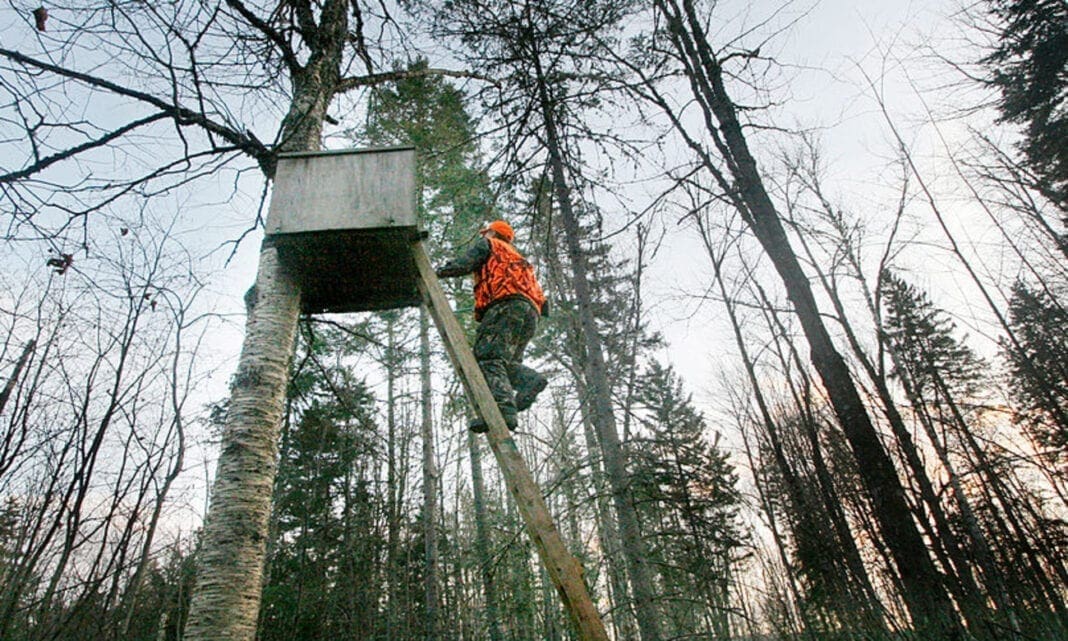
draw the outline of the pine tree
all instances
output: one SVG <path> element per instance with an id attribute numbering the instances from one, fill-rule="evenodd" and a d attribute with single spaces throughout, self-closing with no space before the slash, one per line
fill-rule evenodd
<path id="1" fill-rule="evenodd" d="M 579 217 L 583 181 L 576 141 L 589 136 L 580 113 L 597 103 L 609 80 L 591 66 L 591 50 L 606 48 L 605 43 L 618 37 L 629 7 L 627 3 L 574 1 L 486 3 L 478 0 L 445 3 L 438 19 L 438 34 L 459 40 L 467 47 L 471 60 L 502 81 L 487 98 L 513 137 L 505 153 L 520 170 L 530 165 L 528 154 L 544 160 L 553 201 L 553 212 L 561 229 L 571 270 L 569 281 L 575 300 L 576 333 L 581 339 L 584 383 L 586 387 L 590 422 L 595 427 L 619 525 L 622 553 L 619 557 L 625 561 L 642 641 L 658 641 L 662 638 L 651 577 L 638 519 L 630 499 L 602 338 L 593 311 L 592 282 Z"/>
<path id="2" fill-rule="evenodd" d="M 436 261 L 471 239 L 480 222 L 492 217 L 494 206 L 488 172 L 482 167 L 475 120 L 467 111 L 467 96 L 443 78 L 427 74 L 427 60 L 420 59 L 397 71 L 398 79 L 371 92 L 367 124 L 360 137 L 372 145 L 410 145 L 416 148 L 421 190 L 417 198 L 419 225 L 430 234 L 429 252 Z M 411 567 L 409 585 L 422 576 L 425 640 L 436 639 L 439 626 L 439 538 L 434 517 L 438 510 L 436 459 L 432 415 L 431 363 L 432 359 L 429 340 L 429 319 L 424 308 L 420 317 L 420 350 L 423 462 L 423 503 L 419 543 L 423 546 L 421 568 Z M 461 307 L 471 307 L 471 289 L 460 280 L 442 283 L 452 290 Z M 394 603 L 389 615 L 408 608 Z M 481 465 L 481 459 L 473 456 L 472 465 Z M 484 512 L 476 511 L 475 519 L 484 519 Z M 496 609 L 492 606 L 487 613 L 494 618 Z M 480 562 L 488 566 L 492 559 L 484 558 Z M 490 628 L 495 629 L 498 622 L 490 620 Z M 482 477 L 480 469 L 472 475 Z M 398 571 L 392 570 L 393 581 Z"/>
<path id="3" fill-rule="evenodd" d="M 955 337 L 956 327 L 944 312 L 935 307 L 924 293 L 887 270 L 880 281 L 887 312 L 884 329 L 887 341 L 896 356 L 897 376 L 908 380 L 918 400 L 931 401 L 943 396 L 942 387 L 956 395 L 970 395 L 977 391 L 987 365 L 970 348 Z"/>
<path id="4" fill-rule="evenodd" d="M 1023 423 L 1039 442 L 1050 448 L 1050 456 L 1055 460 L 1068 458 L 1068 356 L 1068 310 L 1049 293 L 1032 288 L 1021 281 L 1014 285 L 1009 310 L 1010 322 L 1019 339 L 1021 351 L 1003 343 L 1002 348 L 1008 361 L 1011 385 L 1016 394 L 1018 420 Z"/>
<path id="5" fill-rule="evenodd" d="M 629 445 L 634 500 L 639 506 L 663 591 L 661 601 L 676 636 L 711 634 L 716 638 L 728 638 L 731 632 L 728 623 L 732 565 L 746 543 L 737 516 L 741 501 L 736 485 L 738 478 L 725 452 L 709 439 L 709 426 L 693 405 L 692 397 L 684 392 L 682 382 L 672 369 L 653 361 L 639 378 L 636 395 L 636 408 L 642 430 Z"/>
<path id="6" fill-rule="evenodd" d="M 692 90 L 700 129 L 692 130 L 650 80 L 643 84 L 644 95 L 667 113 L 675 127 L 717 185 L 721 195 L 731 203 L 758 241 L 778 274 L 809 345 L 809 356 L 852 450 L 881 535 L 893 560 L 903 597 L 917 632 L 934 637 L 959 635 L 961 621 L 914 519 L 896 467 L 886 450 L 858 386 L 823 317 L 810 282 L 794 248 L 748 140 L 748 110 L 733 100 L 727 83 L 734 80 L 731 67 L 723 66 L 734 55 L 721 55 L 723 50 L 710 40 L 709 3 L 671 0 L 657 0 L 654 4 L 663 28 L 655 37 L 662 37 Z"/>
<path id="7" fill-rule="evenodd" d="M 359 462 L 375 456 L 372 399 L 365 387 L 346 367 L 327 364 L 349 345 L 336 335 L 322 338 L 306 337 L 298 367 L 291 379 L 288 419 L 283 431 L 272 513 L 273 532 L 260 628 L 261 639 L 334 639 L 362 614 L 351 609 L 352 599 L 344 592 L 356 586 L 372 592 L 371 602 L 377 601 L 373 564 L 353 562 L 374 557 L 364 547 L 375 544 L 380 535 L 365 508 L 382 500 L 368 493 L 372 480 L 356 471 L 370 467 Z M 371 630 L 375 622 L 366 618 L 359 627 Z"/>
<path id="8" fill-rule="evenodd" d="M 984 361 L 954 335 L 957 329 L 945 312 L 936 308 L 924 293 L 890 272 L 884 272 L 880 287 L 886 306 L 884 333 L 895 366 L 894 375 L 899 379 L 945 473 L 960 529 L 940 522 L 935 544 L 946 551 L 945 564 L 960 584 L 955 588 L 963 611 L 978 632 L 980 625 L 995 638 L 1006 625 L 1019 631 L 1017 615 L 1032 585 L 1045 583 L 1044 570 L 1029 572 L 1028 564 L 1018 566 L 1018 560 L 1032 556 L 1030 550 L 1020 548 L 1017 543 L 1037 504 L 1014 489 L 1015 462 L 986 445 L 981 437 L 980 404 L 976 404 L 986 380 Z M 980 590 L 992 598 L 996 608 L 990 611 Z M 1010 573 L 1004 568 L 1017 567 Z"/>
<path id="9" fill-rule="evenodd" d="M 400 80 L 372 89 L 368 111 L 368 122 L 360 138 L 372 145 L 411 145 L 417 150 L 421 191 L 418 202 L 420 223 L 432 234 L 431 252 L 470 239 L 477 225 L 494 215 L 489 173 L 482 167 L 475 120 L 468 112 L 466 94 L 441 77 L 427 74 L 427 60 L 419 59 L 398 72 Z"/>
<path id="10" fill-rule="evenodd" d="M 1025 136 L 1021 148 L 1031 168 L 1041 179 L 1040 189 L 1064 210 L 1068 209 L 1068 83 L 1068 5 L 1062 0 L 988 0 L 989 11 L 993 18 L 998 40 L 993 52 L 982 60 L 991 70 L 990 84 L 1000 91 L 1001 98 L 998 104 L 1002 120 L 1025 126 Z"/>

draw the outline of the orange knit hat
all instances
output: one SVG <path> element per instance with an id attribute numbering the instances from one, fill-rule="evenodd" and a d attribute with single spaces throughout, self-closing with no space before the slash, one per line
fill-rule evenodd
<path id="1" fill-rule="evenodd" d="M 514 230 L 508 223 L 502 220 L 497 220 L 485 225 L 480 231 L 480 233 L 490 230 L 495 231 L 504 241 L 511 243 L 514 238 Z"/>

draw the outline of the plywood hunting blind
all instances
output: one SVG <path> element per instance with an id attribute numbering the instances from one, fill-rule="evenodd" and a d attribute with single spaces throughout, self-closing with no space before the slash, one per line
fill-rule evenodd
<path id="1" fill-rule="evenodd" d="M 418 274 L 412 256 L 412 245 L 418 238 L 416 207 L 416 153 L 412 147 L 387 148 L 280 154 L 266 224 L 267 237 L 277 246 L 280 260 L 300 284 L 303 313 L 368 311 L 419 305 L 422 300 L 417 285 Z"/>

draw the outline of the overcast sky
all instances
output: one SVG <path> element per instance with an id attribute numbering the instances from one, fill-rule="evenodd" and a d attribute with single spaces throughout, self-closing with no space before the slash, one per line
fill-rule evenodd
<path id="1" fill-rule="evenodd" d="M 725 18 L 724 35 L 767 21 L 776 34 L 762 46 L 761 53 L 778 61 L 769 77 L 774 87 L 771 97 L 781 103 L 772 113 L 777 125 L 814 129 L 824 148 L 828 166 L 828 187 L 836 200 L 878 226 L 880 212 L 894 206 L 895 191 L 885 178 L 892 164 L 894 146 L 863 73 L 876 80 L 908 141 L 920 151 L 926 166 L 937 175 L 945 171 L 937 157 L 940 144 L 927 127 L 920 126 L 922 104 L 906 79 L 906 74 L 927 89 L 947 79 L 946 69 L 935 62 L 923 46 L 935 42 L 939 50 L 952 57 L 962 53 L 954 38 L 959 26 L 957 1 L 895 2 L 832 0 L 789 4 L 725 0 L 716 11 Z M 678 294 L 700 288 L 709 281 L 706 260 L 692 235 L 671 232 L 670 221 L 664 221 L 669 233 L 660 255 L 649 270 L 648 303 L 655 327 L 663 331 L 669 342 L 661 357 L 677 366 L 702 407 L 713 414 L 719 401 L 716 382 L 724 370 L 731 371 L 734 349 L 722 311 L 712 303 L 697 309 L 693 301 L 680 301 Z M 212 363 L 211 382 L 203 389 L 203 399 L 223 398 L 237 359 L 244 322 L 241 296 L 254 279 L 260 235 L 252 232 L 224 266 L 230 247 L 219 250 L 221 240 L 236 238 L 249 224 L 260 196 L 256 179 L 247 181 L 232 201 L 218 206 L 231 197 L 232 176 L 205 181 L 197 193 L 185 194 L 173 205 L 204 214 L 188 232 L 199 236 L 202 253 L 214 249 L 215 274 L 205 304 L 226 314 L 230 320 L 213 332 L 211 348 L 204 357 Z M 967 303 L 968 289 L 957 282 L 951 262 L 944 253 L 923 251 L 903 259 L 919 266 L 922 284 L 939 288 L 949 302 Z M 7 6 L 0 10 L 0 39 L 9 47 L 26 41 L 22 23 Z M 950 111 L 962 95 L 958 90 L 928 93 L 930 104 L 941 114 Z M 752 47 L 767 37 L 769 28 L 761 28 L 745 42 Z M 759 147 L 761 138 L 756 137 L 756 152 L 762 159 L 770 159 L 777 150 Z M 960 122 L 946 122 L 944 132 L 952 139 L 960 129 Z M 90 62 L 73 60 L 74 66 Z"/>

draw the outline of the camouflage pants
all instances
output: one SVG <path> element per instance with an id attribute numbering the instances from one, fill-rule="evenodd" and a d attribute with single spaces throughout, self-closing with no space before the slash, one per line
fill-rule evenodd
<path id="1" fill-rule="evenodd" d="M 533 386 L 540 377 L 536 371 L 522 364 L 523 352 L 536 330 L 538 314 L 531 304 L 521 299 L 509 299 L 498 302 L 487 309 L 477 330 L 473 351 L 495 400 L 505 418 L 516 416 L 515 391 Z"/>

